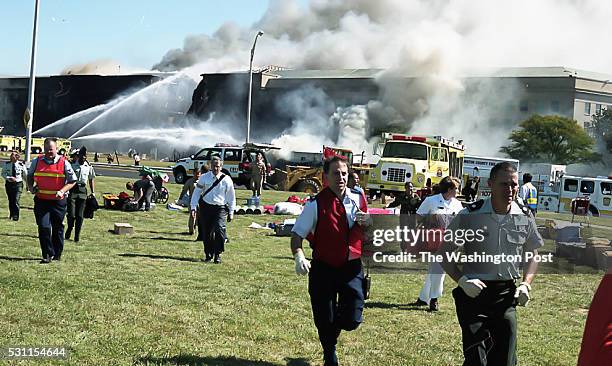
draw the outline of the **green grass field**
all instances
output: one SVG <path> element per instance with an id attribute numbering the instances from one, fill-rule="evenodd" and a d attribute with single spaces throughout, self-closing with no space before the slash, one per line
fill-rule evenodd
<path id="1" fill-rule="evenodd" d="M 230 242 L 221 265 L 202 263 L 202 244 L 186 233 L 187 213 L 170 211 L 161 206 L 152 211 L 131 213 L 99 210 L 94 220 L 85 220 L 81 242 L 66 241 L 62 262 L 39 265 L 40 252 L 32 209 L 32 196 L 26 192 L 22 198 L 22 220 L 16 223 L 9 220 L 3 184 L 0 199 L 0 346 L 67 346 L 71 352 L 67 361 L 32 360 L 20 364 L 127 365 L 322 365 L 320 347 L 311 314 L 306 277 L 296 277 L 288 239 L 271 236 L 265 231 L 245 228 L 252 222 L 262 223 L 283 220 L 278 216 L 238 216 L 229 226 Z M 373 274 L 372 298 L 367 302 L 362 326 L 354 332 L 343 332 L 339 341 L 339 357 L 343 365 L 459 365 L 462 361 L 460 332 L 450 291 L 454 284 L 448 278 L 439 314 L 416 310 L 406 305 L 416 299 L 425 274 Z M 518 308 L 519 328 L 518 358 L 521 365 L 575 365 L 589 304 L 603 273 L 540 275 L 534 283 L 531 302 L 527 308 Z M 97 192 L 120 192 L 126 179 L 98 177 Z M 117 236 L 109 232 L 115 222 L 129 222 L 136 228 L 133 236 Z M 286 199 L 288 193 L 265 191 L 264 202 L 270 203 Z M 181 187 L 171 183 L 169 187 L 173 200 Z M 246 198 L 250 192 L 238 191 L 239 200 Z"/>

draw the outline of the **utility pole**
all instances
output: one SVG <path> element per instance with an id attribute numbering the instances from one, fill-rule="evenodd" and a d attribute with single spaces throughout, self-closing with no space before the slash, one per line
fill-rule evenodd
<path id="1" fill-rule="evenodd" d="M 31 54 L 29 88 L 28 105 L 26 110 L 24 113 L 24 123 L 26 127 L 26 132 L 25 161 L 28 166 L 32 158 L 31 157 L 32 123 L 34 118 L 34 104 L 35 82 L 36 52 L 36 40 L 38 29 L 39 0 L 35 0 L 35 9 L 33 30 Z"/>
<path id="2" fill-rule="evenodd" d="M 252 93 L 252 87 L 253 77 L 252 68 L 255 49 L 258 37 L 262 36 L 265 33 L 262 31 L 258 31 L 258 32 L 254 39 L 253 45 L 251 49 L 250 55 L 249 78 L 248 102 L 247 111 L 247 124 L 246 143 L 248 144 L 250 141 L 250 129 L 251 115 Z"/>

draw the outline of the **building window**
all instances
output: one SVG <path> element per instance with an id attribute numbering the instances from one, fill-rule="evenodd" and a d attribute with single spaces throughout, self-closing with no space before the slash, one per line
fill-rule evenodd
<path id="1" fill-rule="evenodd" d="M 601 114 L 602 106 L 601 104 L 597 104 L 595 105 L 596 109 L 595 107 L 595 112 L 597 115 Z"/>
<path id="2" fill-rule="evenodd" d="M 527 112 L 528 110 L 528 101 L 526 100 L 521 100 L 520 103 L 519 108 L 521 112 Z"/>
<path id="3" fill-rule="evenodd" d="M 560 105 L 559 101 L 555 100 L 554 100 L 552 101 L 551 102 L 551 110 L 554 112 L 559 112 L 560 110 Z"/>
<path id="4" fill-rule="evenodd" d="M 590 115 L 591 113 L 591 103 L 589 102 L 585 102 L 584 107 L 584 114 L 586 115 Z"/>

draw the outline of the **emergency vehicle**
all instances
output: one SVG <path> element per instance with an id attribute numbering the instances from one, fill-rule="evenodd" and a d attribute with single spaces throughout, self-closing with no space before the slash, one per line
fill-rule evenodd
<path id="1" fill-rule="evenodd" d="M 15 150 L 16 143 L 16 139 L 18 139 L 14 136 L 4 135 L 0 135 L 0 151 L 5 152 L 3 151 L 8 151 Z"/>
<path id="2" fill-rule="evenodd" d="M 13 150 L 21 152 L 25 152 L 26 141 L 25 137 L 2 135 L 0 138 L 0 151 L 8 151 Z M 30 150 L 32 154 L 41 154 L 44 150 L 44 143 L 45 137 L 32 137 L 31 142 Z M 58 153 L 63 155 L 71 150 L 71 143 L 69 140 L 61 138 L 57 138 L 57 145 Z"/>
<path id="3" fill-rule="evenodd" d="M 182 184 L 193 175 L 194 170 L 199 170 L 204 165 L 209 164 L 213 156 L 219 157 L 223 163 L 222 172 L 227 175 L 229 175 L 236 184 L 248 186 L 250 179 L 250 164 L 255 161 L 257 153 L 261 153 L 265 162 L 269 173 L 271 168 L 266 157 L 265 150 L 274 149 L 280 149 L 271 145 L 250 143 L 242 146 L 222 143 L 218 143 L 211 147 L 204 148 L 188 158 L 179 159 L 172 168 L 176 183 Z"/>
<path id="4" fill-rule="evenodd" d="M 490 196 L 490 189 L 488 186 L 488 177 L 489 179 L 491 169 L 497 164 L 503 162 L 511 162 L 516 168 L 518 172 L 519 168 L 519 160 L 508 158 L 499 158 L 470 155 L 465 155 L 463 169 L 463 174 L 464 182 L 471 182 L 475 176 L 480 178 L 480 182 L 478 186 L 477 197 L 482 198 Z"/>
<path id="5" fill-rule="evenodd" d="M 456 142 L 441 136 L 415 136 L 393 133 L 383 133 L 382 137 L 384 142 L 376 146 L 374 154 L 381 157 L 376 166 L 371 172 L 367 186 L 369 190 L 370 195 L 391 194 L 395 192 L 403 192 L 405 183 L 409 181 L 417 188 L 423 188 L 430 179 L 432 185 L 438 183 L 444 176 L 452 176 L 462 178 L 465 148 L 461 140 Z"/>
<path id="6" fill-rule="evenodd" d="M 529 172 L 532 176 L 532 183 L 538 190 L 538 192 L 544 192 L 542 193 L 552 192 L 554 193 L 559 191 L 553 189 L 559 182 L 562 176 L 566 175 L 567 165 L 558 165 L 546 163 L 535 163 L 533 164 L 529 164 L 525 172 Z M 518 178 L 521 179 L 522 175 Z"/>
<path id="7" fill-rule="evenodd" d="M 561 177 L 558 183 L 554 185 L 552 190 L 548 192 L 540 193 L 538 199 L 538 211 L 545 211 L 564 212 L 571 213 L 571 202 L 577 199 L 588 198 L 589 202 L 588 213 L 593 216 L 608 215 L 612 215 L 612 176 L 608 177 L 590 177 L 572 176 L 569 175 Z"/>

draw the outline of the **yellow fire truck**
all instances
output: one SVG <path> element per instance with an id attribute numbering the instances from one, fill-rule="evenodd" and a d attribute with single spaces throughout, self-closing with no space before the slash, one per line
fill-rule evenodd
<path id="1" fill-rule="evenodd" d="M 0 151 L 9 151 L 13 150 L 21 152 L 25 152 L 26 141 L 25 137 L 5 135 L 0 135 Z M 32 137 L 31 142 L 30 150 L 32 154 L 38 154 L 44 152 L 44 137 Z M 57 138 L 57 145 L 58 153 L 63 155 L 70 152 L 71 147 L 71 143 L 68 139 Z"/>
<path id="2" fill-rule="evenodd" d="M 390 194 L 397 192 L 403 192 L 405 183 L 411 181 L 416 188 L 425 187 L 429 179 L 432 185 L 437 183 L 446 176 L 462 177 L 465 145 L 460 140 L 456 142 L 441 136 L 415 136 L 393 133 L 383 133 L 383 142 L 375 148 L 374 154 L 381 157 L 375 168 L 371 171 L 367 186 L 371 195 Z"/>

